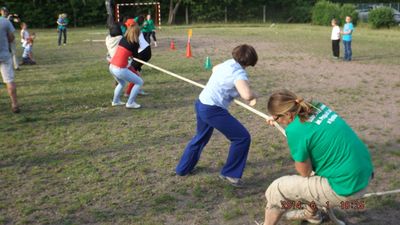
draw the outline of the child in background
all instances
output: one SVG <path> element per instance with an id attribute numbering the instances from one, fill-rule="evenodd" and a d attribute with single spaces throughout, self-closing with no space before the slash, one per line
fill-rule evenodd
<path id="1" fill-rule="evenodd" d="M 66 45 L 67 39 L 67 27 L 69 20 L 68 22 L 67 14 L 63 13 L 64 14 L 59 14 L 59 16 L 57 22 L 58 28 L 57 26 L 58 34 L 58 46 L 61 46 L 62 38 L 63 36 L 63 45 Z"/>
<path id="2" fill-rule="evenodd" d="M 36 63 L 33 59 L 32 49 L 34 40 L 35 38 L 35 33 L 31 33 L 33 34 L 28 38 L 27 38 L 24 49 L 22 57 L 22 65 L 35 65 Z"/>
<path id="3" fill-rule="evenodd" d="M 24 49 L 26 44 L 26 43 L 28 39 L 30 36 L 30 35 L 27 29 L 28 27 L 26 23 L 25 22 L 21 22 L 21 29 L 20 33 L 21 37 L 21 44 Z"/>
<path id="4" fill-rule="evenodd" d="M 145 37 L 149 44 L 151 43 L 150 37 L 152 37 L 154 42 L 154 47 L 157 47 L 157 42 L 155 34 L 156 27 L 155 29 L 154 21 L 151 19 L 151 15 L 149 13 L 146 18 L 145 27 L 146 25 L 146 33 L 147 37 Z"/>
<path id="5" fill-rule="evenodd" d="M 343 32 L 340 33 L 343 35 L 343 41 L 345 53 L 344 56 L 344 61 L 351 61 L 352 59 L 352 50 L 351 46 L 352 38 L 352 33 L 354 29 L 354 27 L 351 21 L 352 21 L 352 18 L 350 16 L 346 16 L 346 24 L 344 25 Z"/>
<path id="6" fill-rule="evenodd" d="M 332 29 L 331 38 L 332 42 L 332 46 L 333 58 L 335 59 L 339 59 L 340 45 L 340 28 L 337 24 L 337 20 L 336 19 L 332 19 L 331 24 L 333 28 Z"/>

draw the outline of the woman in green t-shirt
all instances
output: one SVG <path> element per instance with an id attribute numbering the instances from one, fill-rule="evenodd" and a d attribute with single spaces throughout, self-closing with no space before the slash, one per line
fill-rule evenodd
<path id="1" fill-rule="evenodd" d="M 273 119 L 266 121 L 271 125 L 274 120 L 282 125 L 287 125 L 285 129 L 291 156 L 294 161 L 294 165 L 299 175 L 284 176 L 277 179 L 271 183 L 266 192 L 267 202 L 264 225 L 277 224 L 283 213 L 290 209 L 295 209 L 286 213 L 286 218 L 293 220 L 306 220 L 311 223 L 319 223 L 323 220 L 317 207 L 332 207 L 339 206 L 343 208 L 364 208 L 364 202 L 359 199 L 365 192 L 373 173 L 373 167 L 368 149 L 355 133 L 341 117 L 322 103 L 307 102 L 288 90 L 281 90 L 272 94 L 268 102 L 268 110 Z"/>

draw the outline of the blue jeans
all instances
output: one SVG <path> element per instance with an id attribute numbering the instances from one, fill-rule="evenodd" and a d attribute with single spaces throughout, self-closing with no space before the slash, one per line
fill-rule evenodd
<path id="1" fill-rule="evenodd" d="M 117 103 L 120 102 L 120 97 L 123 91 L 123 89 L 128 82 L 131 82 L 135 84 L 129 96 L 127 104 L 132 104 L 135 100 L 138 93 L 140 89 L 143 85 L 144 83 L 142 79 L 137 75 L 131 71 L 127 68 L 121 68 L 114 66 L 110 63 L 109 69 L 114 78 L 118 83 L 118 84 L 115 89 L 114 92 L 113 102 Z"/>
<path id="2" fill-rule="evenodd" d="M 63 42 L 65 45 L 67 41 L 67 28 L 63 28 L 65 29 L 58 29 L 58 44 L 60 47 L 62 40 L 62 35 L 64 39 Z"/>
<path id="3" fill-rule="evenodd" d="M 214 128 L 218 130 L 228 138 L 231 142 L 227 160 L 221 171 L 222 175 L 235 178 L 241 178 L 245 167 L 251 140 L 250 134 L 242 124 L 229 113 L 226 109 L 216 106 L 211 106 L 203 104 L 197 99 L 195 106 L 197 121 L 197 133 L 188 144 L 185 149 L 180 161 L 176 167 L 176 173 L 182 176 L 186 175 L 194 169 L 199 159 L 203 149 L 211 138 Z"/>
<path id="4" fill-rule="evenodd" d="M 350 61 L 352 60 L 352 56 L 351 41 L 347 41 L 343 40 L 344 48 L 345 52 L 344 50 L 344 60 Z"/>

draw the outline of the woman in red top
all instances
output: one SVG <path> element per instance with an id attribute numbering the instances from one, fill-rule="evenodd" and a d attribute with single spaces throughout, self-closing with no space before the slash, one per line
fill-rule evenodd
<path id="1" fill-rule="evenodd" d="M 140 89 L 143 85 L 143 80 L 135 73 L 128 68 L 128 57 L 138 57 L 139 41 L 140 28 L 137 24 L 133 24 L 135 25 L 129 26 L 124 36 L 119 43 L 115 54 L 111 60 L 109 69 L 111 73 L 114 77 L 118 84 L 115 89 L 113 101 L 112 106 L 124 105 L 125 103 L 120 101 L 120 97 L 124 87 L 129 81 L 135 84 L 135 85 L 130 94 L 128 100 L 126 104 L 126 108 L 140 108 L 141 106 L 135 102 L 136 97 Z"/>

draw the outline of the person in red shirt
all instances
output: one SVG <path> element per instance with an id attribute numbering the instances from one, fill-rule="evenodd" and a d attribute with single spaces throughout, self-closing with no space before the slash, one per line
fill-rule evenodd
<path id="1" fill-rule="evenodd" d="M 114 95 L 112 103 L 112 106 L 126 105 L 126 108 L 139 108 L 142 106 L 136 103 L 135 100 L 138 93 L 144 82 L 143 82 L 142 78 L 140 78 L 135 70 L 129 69 L 128 65 L 128 61 L 129 57 L 138 57 L 139 41 L 140 29 L 137 24 L 133 24 L 128 27 L 125 36 L 121 40 L 118 45 L 115 55 L 111 59 L 109 68 L 111 73 L 115 79 L 118 83 L 114 91 Z M 120 97 L 124 87 L 129 82 L 134 83 L 135 85 L 132 90 L 129 96 L 128 100 L 126 104 L 120 101 Z"/>

